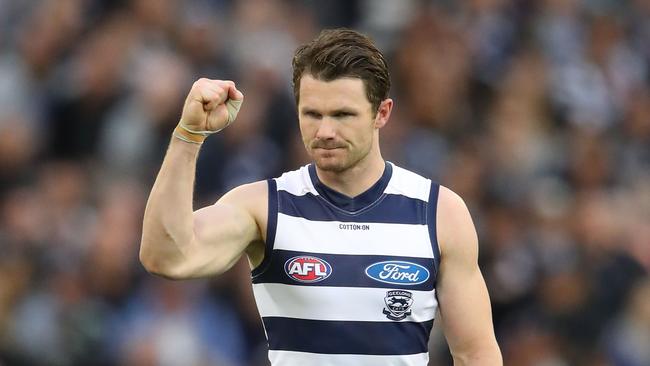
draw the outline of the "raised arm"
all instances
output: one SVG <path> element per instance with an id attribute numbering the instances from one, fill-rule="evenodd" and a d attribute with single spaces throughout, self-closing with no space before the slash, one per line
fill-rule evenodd
<path id="1" fill-rule="evenodd" d="M 476 365 L 485 366 L 502 365 L 503 361 L 494 333 L 489 295 L 478 265 L 478 244 L 477 235 L 471 217 L 465 204 L 460 197 L 445 187 L 441 187 L 438 202 L 437 229 L 441 256 L 441 264 L 437 289 L 443 330 L 456 366 Z"/>
<path id="2" fill-rule="evenodd" d="M 179 279 L 209 276 L 222 273 L 231 267 L 245 251 L 249 251 L 254 259 L 262 240 L 259 226 L 265 215 L 267 188 L 264 181 L 238 187 L 221 198 L 216 204 L 193 212 L 193 193 L 196 162 L 201 144 L 207 135 L 222 129 L 234 120 L 243 96 L 232 81 L 200 79 L 192 87 L 185 102 L 180 123 L 174 132 L 170 145 L 149 197 L 145 211 L 139 259 L 148 271 L 168 278 Z"/>

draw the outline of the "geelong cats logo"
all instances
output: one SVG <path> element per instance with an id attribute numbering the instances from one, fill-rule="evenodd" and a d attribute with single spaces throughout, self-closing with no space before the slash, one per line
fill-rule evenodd
<path id="1" fill-rule="evenodd" d="M 383 310 L 383 314 L 385 314 L 388 319 L 398 321 L 403 319 L 412 314 L 410 309 L 413 303 L 412 294 L 411 292 L 402 290 L 394 290 L 392 291 L 387 291 L 386 296 L 384 299 L 386 306 Z"/>

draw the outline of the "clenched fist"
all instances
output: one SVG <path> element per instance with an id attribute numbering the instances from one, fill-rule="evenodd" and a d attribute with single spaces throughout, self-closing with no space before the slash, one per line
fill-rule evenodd
<path id="1" fill-rule="evenodd" d="M 202 143 L 205 138 L 210 134 L 218 132 L 234 121 L 243 101 L 243 94 L 236 87 L 234 82 L 201 78 L 194 83 L 185 101 L 180 122 L 174 133 L 175 136 L 187 142 Z"/>

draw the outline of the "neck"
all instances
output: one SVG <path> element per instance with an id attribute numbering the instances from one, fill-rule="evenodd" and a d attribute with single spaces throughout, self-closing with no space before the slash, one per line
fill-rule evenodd
<path id="1" fill-rule="evenodd" d="M 329 171 L 323 171 L 316 166 L 316 170 L 319 180 L 324 184 L 330 188 L 349 197 L 354 197 L 364 192 L 374 185 L 381 177 L 385 168 L 385 163 L 379 151 L 372 149 L 365 158 L 360 161 L 354 166 L 344 171 L 339 172 Z"/>

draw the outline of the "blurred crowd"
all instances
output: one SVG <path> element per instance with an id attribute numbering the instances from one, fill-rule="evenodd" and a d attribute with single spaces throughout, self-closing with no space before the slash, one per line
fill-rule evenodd
<path id="1" fill-rule="evenodd" d="M 195 207 L 211 204 L 235 185 L 278 175 L 308 161 L 299 135 L 290 82 L 290 62 L 294 49 L 326 27 L 349 27 L 366 32 L 376 41 L 389 60 L 396 106 L 389 125 L 381 131 L 383 157 L 450 187 L 466 199 L 479 233 L 481 267 L 491 294 L 495 327 L 506 365 L 557 366 L 581 365 L 650 366 L 650 13 L 650 0 L 478 0 L 458 1 L 372 0 L 308 1 L 286 0 L 1 0 L 0 15 L 0 366 L 124 365 L 254 366 L 267 364 L 263 330 L 252 299 L 247 263 L 242 261 L 220 278 L 181 282 L 158 279 L 145 272 L 137 260 L 144 204 L 191 84 L 198 77 L 234 80 L 247 97 L 236 124 L 205 142 L 198 164 Z M 451 364 L 444 339 L 434 325 L 431 365 Z"/>

